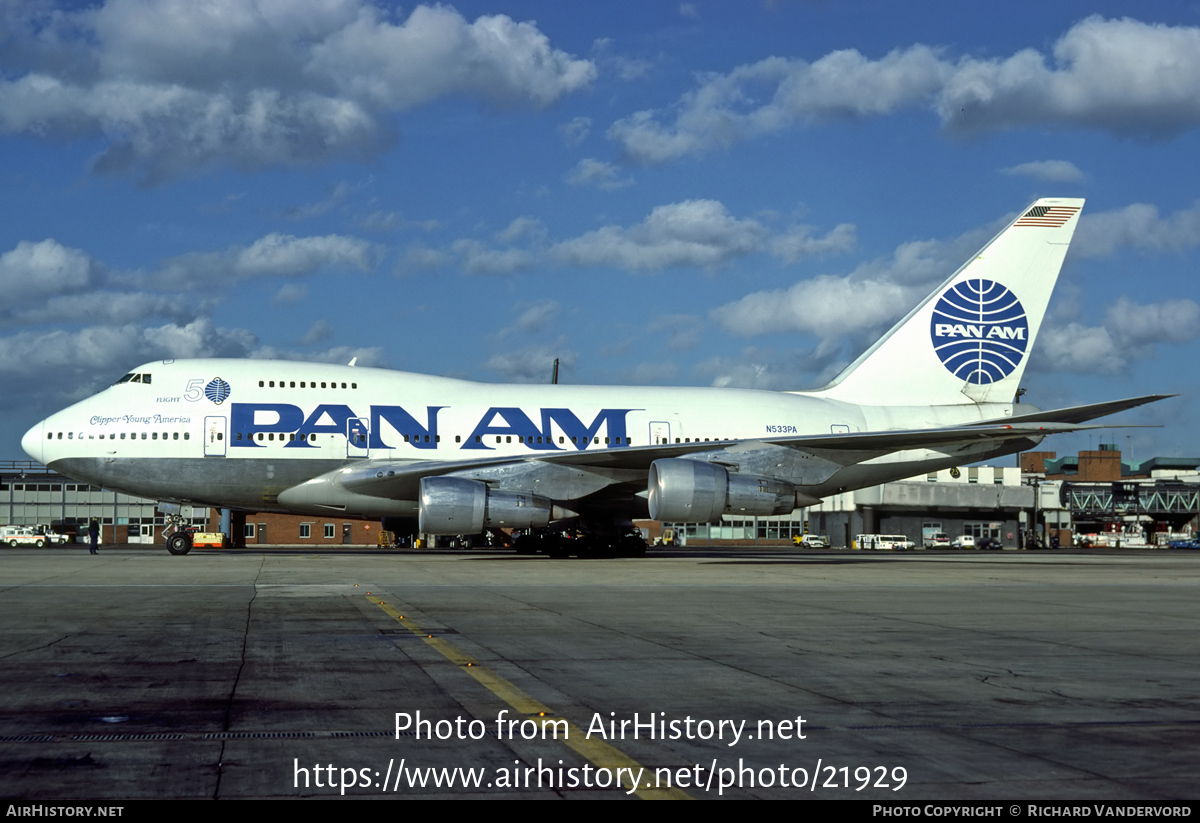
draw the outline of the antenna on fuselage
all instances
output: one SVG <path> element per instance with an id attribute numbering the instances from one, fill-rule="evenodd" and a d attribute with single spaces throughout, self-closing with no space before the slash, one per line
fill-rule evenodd
<path id="1" fill-rule="evenodd" d="M 552 378 L 552 384 L 556 385 L 558 384 L 559 366 L 559 358 L 555 358 L 553 365 Z"/>

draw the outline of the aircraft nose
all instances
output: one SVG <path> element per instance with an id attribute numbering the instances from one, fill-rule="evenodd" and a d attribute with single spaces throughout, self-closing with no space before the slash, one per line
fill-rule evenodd
<path id="1" fill-rule="evenodd" d="M 43 435 L 44 421 L 38 423 L 27 432 L 23 437 L 21 443 L 22 449 L 34 460 L 40 463 L 44 462 L 43 459 Z"/>

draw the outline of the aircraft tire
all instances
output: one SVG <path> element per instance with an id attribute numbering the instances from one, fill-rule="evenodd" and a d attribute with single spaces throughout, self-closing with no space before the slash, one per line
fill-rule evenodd
<path id="1" fill-rule="evenodd" d="M 192 548 L 191 542 L 186 534 L 182 533 L 175 533 L 168 538 L 166 545 L 168 552 L 173 555 L 186 555 Z"/>

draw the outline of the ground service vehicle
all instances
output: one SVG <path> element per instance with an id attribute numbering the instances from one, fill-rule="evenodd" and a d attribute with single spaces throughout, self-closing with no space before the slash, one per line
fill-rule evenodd
<path id="1" fill-rule="evenodd" d="M 45 536 L 36 532 L 33 527 L 23 526 L 7 526 L 0 529 L 0 541 L 14 548 L 22 546 L 42 548 L 49 542 Z"/>
<path id="2" fill-rule="evenodd" d="M 855 540 L 855 547 L 859 549 L 888 550 L 902 551 L 914 548 L 915 544 L 904 535 L 863 534 L 857 536 Z"/>

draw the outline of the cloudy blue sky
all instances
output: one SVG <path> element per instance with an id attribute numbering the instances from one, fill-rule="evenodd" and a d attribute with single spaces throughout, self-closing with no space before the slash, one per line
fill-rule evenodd
<path id="1" fill-rule="evenodd" d="M 546 382 L 558 356 L 564 382 L 799 389 L 821 386 L 1036 196 L 1087 197 L 1088 203 L 1025 380 L 1030 400 L 1045 408 L 1159 391 L 1183 394 L 1126 419 L 1163 425 L 1114 435 L 1135 457 L 1200 454 L 1200 304 L 1200 3 L 678 2 L 395 4 L 362 0 L 112 0 L 88 3 L 11 0 L 0 5 L 0 380 L 0 457 L 21 458 L 19 436 L 39 418 L 110 383 L 142 360 L 211 356 L 346 361 L 495 382 Z M 1095 442 L 1095 435 L 1054 440 L 1061 454 Z"/>

